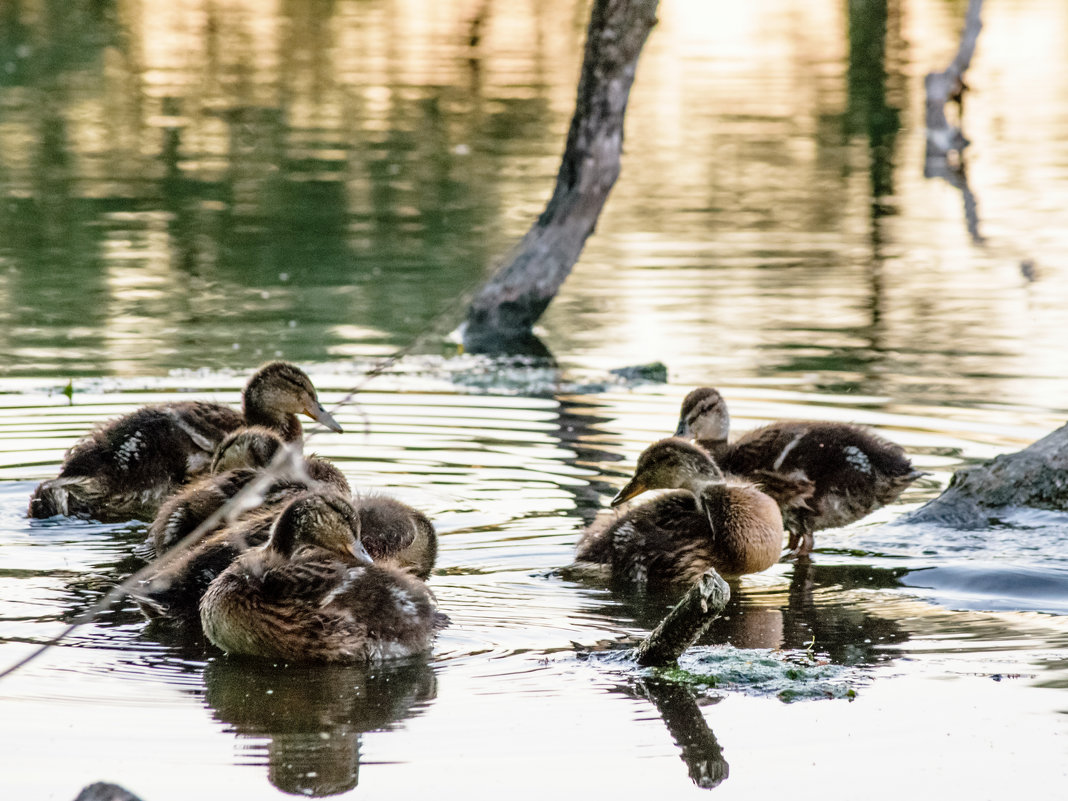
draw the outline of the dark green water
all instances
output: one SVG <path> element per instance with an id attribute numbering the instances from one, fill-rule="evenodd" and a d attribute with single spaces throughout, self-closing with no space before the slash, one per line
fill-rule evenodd
<path id="1" fill-rule="evenodd" d="M 0 686 L 1 796 L 66 800 L 94 779 L 117 780 L 151 801 L 192 797 L 279 798 L 282 794 L 539 798 L 602 791 L 621 797 L 717 796 L 828 798 L 1060 798 L 1068 781 L 1068 524 L 1062 516 L 1024 513 L 991 531 L 959 532 L 882 525 L 937 493 L 958 465 L 1019 448 L 1065 422 L 1068 224 L 1068 11 L 1054 0 L 989 3 L 965 108 L 969 189 L 975 194 L 980 241 L 968 230 L 962 192 L 923 173 L 922 76 L 951 58 L 963 9 L 943 2 L 664 2 L 631 96 L 623 171 L 593 240 L 538 330 L 560 367 L 460 357 L 445 335 L 463 316 L 462 296 L 520 237 L 549 195 L 570 113 L 587 9 L 572 0 L 541 2 L 107 2 L 0 4 L 0 667 L 9 664 L 127 573 L 143 524 L 29 523 L 23 515 L 33 483 L 55 474 L 64 450 L 94 423 L 153 401 L 195 395 L 233 402 L 250 369 L 278 355 L 306 365 L 328 404 L 338 403 L 380 359 L 418 339 L 415 349 L 339 411 L 346 435 L 317 435 L 309 447 L 336 461 L 356 487 L 389 491 L 433 516 L 443 544 L 431 586 L 452 622 L 427 660 L 391 669 L 288 670 L 230 662 L 211 649 L 146 628 L 132 605 L 118 607 Z M 846 530 L 819 533 L 811 566 L 780 565 L 744 581 L 707 642 L 798 656 L 808 651 L 849 674 L 857 699 L 792 702 L 729 683 L 690 695 L 572 649 L 650 630 L 664 607 L 557 577 L 581 531 L 606 504 L 646 444 L 672 430 L 682 395 L 705 382 L 721 386 L 738 430 L 788 416 L 864 422 L 903 444 L 928 476 L 893 506 Z M 668 366 L 667 385 L 617 381 L 610 369 L 657 360 Z M 474 48 L 470 21 L 487 11 Z"/>

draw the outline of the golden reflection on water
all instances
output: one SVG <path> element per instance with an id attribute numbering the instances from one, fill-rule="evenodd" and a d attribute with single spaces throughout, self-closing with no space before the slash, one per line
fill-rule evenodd
<path id="1" fill-rule="evenodd" d="M 127 1 L 78 12 L 49 29 L 41 5 L 24 2 L 14 13 L 23 25 L 0 96 L 0 192 L 11 210 L 0 249 L 0 343 L 10 372 L 139 374 L 199 365 L 243 367 L 280 353 L 304 360 L 380 355 L 410 339 L 522 233 L 549 193 L 572 104 L 586 17 L 586 3 L 406 2 L 172 3 Z M 564 363 L 601 367 L 663 359 L 682 383 L 764 376 L 897 396 L 971 402 L 1003 397 L 1031 406 L 1063 405 L 1060 311 L 1068 282 L 1061 264 L 1068 174 L 1057 89 L 1066 82 L 1064 7 L 1050 0 L 989 8 L 966 111 L 969 169 L 985 243 L 973 244 L 965 230 L 960 192 L 941 181 L 922 179 L 922 73 L 945 62 L 955 46 L 960 10 L 916 0 L 888 2 L 883 61 L 863 61 L 871 32 L 840 3 L 769 0 L 747 5 L 690 0 L 663 4 L 630 101 L 623 176 L 581 263 L 544 319 L 544 337 Z M 1036 262 L 1036 282 L 1020 274 L 1022 259 Z"/>
<path id="2" fill-rule="evenodd" d="M 680 399 L 690 384 L 721 383 L 740 429 L 785 416 L 844 418 L 881 427 L 936 475 L 860 526 L 826 535 L 810 574 L 784 564 L 743 583 L 714 637 L 744 647 L 816 648 L 840 663 L 884 667 L 856 703 L 795 705 L 732 696 L 702 711 L 730 759 L 730 786 L 756 796 L 872 786 L 890 758 L 949 794 L 1016 787 L 1017 770 L 953 771 L 985 755 L 1001 766 L 1005 744 L 958 733 L 1003 731 L 1036 776 L 1052 776 L 1059 724 L 1032 676 L 994 687 L 991 671 L 1039 672 L 1063 684 L 1063 628 L 1052 615 L 953 612 L 927 601 L 922 569 L 904 577 L 901 566 L 957 565 L 965 580 L 1012 579 L 1017 560 L 1056 587 L 1062 567 L 1041 525 L 1001 538 L 927 534 L 874 527 L 936 492 L 957 464 L 1019 447 L 1062 422 L 1068 136 L 1064 136 L 1068 10 L 1059 0 L 989 4 L 964 115 L 983 244 L 968 236 L 960 191 L 923 175 L 922 73 L 945 65 L 956 44 L 960 4 L 889 0 L 883 62 L 853 59 L 858 22 L 842 2 L 682 0 L 663 3 L 631 96 L 623 174 L 584 257 L 543 321 L 543 336 L 564 366 L 600 382 L 609 367 L 663 360 L 672 383 L 592 393 L 518 382 L 503 368 L 407 360 L 340 415 L 347 435 L 313 441 L 362 489 L 387 489 L 431 513 L 443 535 L 435 588 L 455 624 L 441 636 L 433 667 L 394 687 L 403 736 L 366 733 L 361 694 L 364 677 L 333 675 L 342 721 L 283 715 L 278 727 L 242 715 L 245 675 L 144 632 L 131 609 L 120 609 L 0 691 L 5 709 L 19 714 L 11 787 L 36 792 L 59 764 L 72 779 L 96 780 L 105 762 L 150 800 L 233 785 L 235 797 L 262 797 L 266 780 L 291 790 L 353 787 L 372 796 L 438 790 L 459 763 L 468 789 L 545 792 L 515 779 L 537 771 L 558 787 L 600 790 L 641 758 L 629 789 L 688 791 L 673 734 L 647 699 L 619 695 L 620 678 L 579 670 L 568 645 L 646 631 L 663 607 L 556 577 L 581 529 L 619 486 L 647 441 L 671 432 Z M 233 402 L 247 367 L 276 356 L 329 364 L 315 382 L 336 402 L 357 382 L 366 362 L 408 342 L 524 231 L 549 194 L 573 101 L 588 3 L 575 0 L 518 3 L 477 0 L 277 3 L 123 0 L 72 6 L 64 16 L 40 1 L 14 4 L 13 50 L 0 58 L 0 371 L 30 378 L 5 380 L 0 398 L 4 654 L 19 653 L 118 575 L 137 527 L 29 526 L 21 514 L 32 482 L 53 473 L 65 447 L 93 423 L 142 403 L 198 393 Z M 203 366 L 234 369 L 235 375 L 177 373 L 152 385 L 144 376 Z M 306 755 L 334 759 L 317 784 Z M 316 750 L 313 738 L 336 725 L 339 740 Z M 74 407 L 58 391 L 75 374 Z M 938 725 L 916 727 L 941 703 Z M 112 385 L 85 376 L 138 376 Z M 1020 271 L 1021 259 L 1035 259 L 1035 279 Z"/>

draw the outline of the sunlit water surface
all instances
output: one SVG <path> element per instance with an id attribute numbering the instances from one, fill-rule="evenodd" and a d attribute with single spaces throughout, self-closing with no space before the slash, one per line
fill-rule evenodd
<path id="1" fill-rule="evenodd" d="M 64 451 L 93 424 L 151 402 L 196 396 L 235 402 L 248 371 L 279 355 L 306 365 L 329 406 L 360 384 L 357 401 L 338 410 L 345 435 L 315 434 L 308 447 L 338 463 L 356 488 L 387 490 L 431 515 L 442 537 L 432 588 L 451 621 L 428 658 L 392 668 L 285 668 L 229 660 L 206 644 L 147 627 L 127 601 L 0 684 L 0 796 L 65 801 L 91 780 L 117 780 L 150 801 L 204 797 L 263 799 L 288 794 L 539 798 L 597 792 L 624 798 L 716 796 L 744 798 L 1064 798 L 1068 771 L 1068 517 L 1023 511 L 973 533 L 886 523 L 938 493 L 958 466 L 1022 447 L 1064 423 L 1068 224 L 1068 8 L 1058 0 L 989 2 L 965 107 L 969 182 L 979 218 L 969 233 L 962 191 L 923 174 L 922 75 L 952 57 L 962 9 L 934 0 L 890 0 L 885 28 L 870 27 L 880 3 L 664 1 L 631 97 L 623 174 L 586 252 L 538 330 L 559 364 L 501 363 L 458 354 L 443 336 L 462 316 L 462 294 L 522 233 L 549 194 L 573 99 L 586 11 L 585 3 L 365 2 L 263 3 L 73 2 L 63 15 L 31 2 L 5 6 L 0 42 L 0 668 L 23 656 L 141 564 L 130 555 L 145 525 L 26 520 L 25 506 L 34 482 L 55 474 Z M 847 669 L 856 698 L 789 702 L 737 685 L 681 694 L 584 651 L 602 641 L 645 635 L 668 601 L 627 597 L 561 575 L 579 535 L 623 482 L 642 448 L 672 430 L 684 392 L 704 382 L 721 387 L 739 430 L 789 416 L 860 422 L 903 444 L 926 476 L 893 505 L 844 530 L 818 533 L 811 565 L 782 564 L 743 580 L 704 643 L 815 658 Z M 668 384 L 619 379 L 609 371 L 656 360 L 668 367 Z M 374 361 L 419 339 L 414 352 L 365 383 Z M 474 47 L 470 22 L 489 8 Z"/>
<path id="2" fill-rule="evenodd" d="M 149 799 L 225 790 L 236 797 L 262 798 L 268 783 L 288 793 L 460 792 L 536 797 L 560 785 L 590 793 L 628 773 L 627 792 L 699 793 L 676 741 L 694 722 L 623 666 L 583 659 L 574 646 L 644 634 L 667 608 L 665 599 L 617 597 L 599 585 L 561 579 L 578 534 L 618 487 L 644 442 L 672 427 L 684 388 L 659 384 L 609 385 L 604 392 L 524 391 L 523 377 L 539 387 L 550 371 L 510 367 L 507 393 L 473 392 L 428 362 L 386 377 L 338 415 L 346 434 L 317 433 L 308 445 L 337 463 L 357 488 L 386 490 L 430 513 L 441 534 L 441 553 L 430 585 L 451 620 L 429 658 L 395 668 L 282 668 L 230 659 L 194 639 L 145 627 L 134 605 L 123 603 L 0 685 L 8 763 L 4 781 L 16 798 L 63 798 L 98 777 L 120 780 Z M 817 553 L 808 567 L 783 564 L 742 581 L 729 608 L 704 642 L 815 655 L 849 667 L 857 699 L 786 702 L 737 687 L 698 691 L 688 700 L 719 746 L 727 775 L 716 792 L 743 795 L 784 791 L 804 775 L 803 798 L 870 781 L 888 762 L 909 767 L 891 794 L 878 784 L 864 791 L 871 798 L 907 791 L 990 798 L 1012 792 L 1020 768 L 1051 782 L 1063 780 L 1068 663 L 1068 518 L 1049 514 L 1024 515 L 996 531 L 964 532 L 881 525 L 935 492 L 952 462 L 920 443 L 937 438 L 944 452 L 982 453 L 982 429 L 1000 427 L 992 415 L 970 436 L 934 428 L 932 418 L 823 406 L 813 397 L 812 414 L 846 414 L 910 445 L 916 464 L 932 472 L 900 502 L 852 528 L 817 534 Z M 145 525 L 25 520 L 23 511 L 35 477 L 49 474 L 74 431 L 148 401 L 189 396 L 164 387 L 193 384 L 200 395 L 234 401 L 241 380 L 185 376 L 169 381 L 106 381 L 74 398 L 23 390 L 3 396 L 0 507 L 0 657 L 10 663 L 140 564 L 129 555 Z M 803 400 L 790 390 L 729 393 L 738 427 L 798 412 Z M 340 398 L 352 376 L 338 363 L 312 374 L 327 403 Z M 980 778 L 970 767 L 975 759 L 1002 760 Z"/>

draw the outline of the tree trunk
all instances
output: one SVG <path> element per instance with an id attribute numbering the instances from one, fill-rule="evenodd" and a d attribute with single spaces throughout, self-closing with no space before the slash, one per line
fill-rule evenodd
<path id="1" fill-rule="evenodd" d="M 635 650 L 635 660 L 641 665 L 647 667 L 658 667 L 669 666 L 703 634 L 725 607 L 730 598 L 729 585 L 712 569 L 706 571 L 682 599 Z"/>
<path id="2" fill-rule="evenodd" d="M 1000 510 L 1009 507 L 1029 507 L 1068 512 L 1068 423 L 1025 449 L 1015 453 L 1002 455 L 984 464 L 963 468 L 955 473 L 948 488 L 939 496 L 914 512 L 900 519 L 901 523 L 929 523 L 958 528 L 983 528 L 989 526 Z"/>
<path id="3" fill-rule="evenodd" d="M 620 170 L 624 115 L 640 51 L 656 19 L 657 0 L 594 0 L 575 108 L 553 195 L 540 217 L 471 303 L 461 333 L 465 349 L 477 352 L 529 352 L 536 341 L 531 329 L 571 271 L 595 225 Z"/>

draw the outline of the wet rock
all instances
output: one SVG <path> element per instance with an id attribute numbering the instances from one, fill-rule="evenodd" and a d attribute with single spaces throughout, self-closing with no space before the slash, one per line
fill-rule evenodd
<path id="1" fill-rule="evenodd" d="M 104 782 L 97 782 L 86 786 L 80 793 L 74 801 L 141 801 L 141 799 L 118 785 Z"/>
<path id="2" fill-rule="evenodd" d="M 1014 507 L 1028 507 L 1057 511 L 1068 511 L 1068 425 L 1065 425 L 1021 451 L 1003 455 L 983 464 L 963 468 L 955 473 L 948 488 L 939 496 L 914 512 L 899 519 L 903 523 L 927 523 L 956 528 L 986 528 L 1008 509 Z"/>

